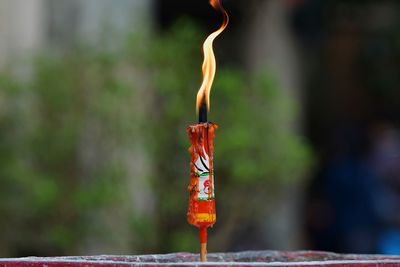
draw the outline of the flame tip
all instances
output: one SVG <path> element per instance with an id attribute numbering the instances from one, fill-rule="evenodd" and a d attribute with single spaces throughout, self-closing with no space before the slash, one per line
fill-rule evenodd
<path id="1" fill-rule="evenodd" d="M 216 62 L 214 53 L 213 48 L 213 42 L 216 37 L 225 29 L 229 21 L 229 17 L 227 13 L 223 7 L 220 0 L 209 0 L 210 5 L 215 9 L 221 11 L 223 15 L 223 22 L 219 29 L 210 34 L 207 38 L 203 44 L 203 52 L 204 58 L 202 66 L 203 80 L 200 88 L 197 94 L 196 105 L 196 111 L 198 114 L 201 104 L 205 103 L 207 107 L 207 111 L 211 110 L 210 109 L 210 93 L 214 78 L 216 70 Z"/>

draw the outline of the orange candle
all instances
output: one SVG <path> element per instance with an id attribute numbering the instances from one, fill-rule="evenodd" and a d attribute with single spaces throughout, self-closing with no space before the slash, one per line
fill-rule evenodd
<path id="1" fill-rule="evenodd" d="M 203 80 L 196 98 L 196 110 L 199 116 L 199 124 L 189 126 L 187 129 L 191 145 L 189 151 L 191 155 L 190 176 L 190 182 L 188 188 L 190 196 L 187 217 L 189 223 L 199 228 L 200 236 L 200 257 L 201 261 L 206 261 L 207 229 L 215 224 L 216 220 L 214 184 L 213 163 L 213 149 L 214 133 L 217 125 L 207 121 L 207 113 L 210 108 L 210 93 L 216 70 L 216 61 L 213 49 L 213 40 L 227 27 L 229 19 L 228 15 L 222 6 L 220 0 L 208 0 L 213 8 L 222 12 L 223 16 L 223 22 L 220 28 L 208 36 L 203 45 L 203 54 L 204 58 L 202 66 Z"/>
<path id="2" fill-rule="evenodd" d="M 191 145 L 189 149 L 189 152 L 191 156 L 190 169 L 190 180 L 188 188 L 189 194 L 189 202 L 187 214 L 188 223 L 193 225 L 199 228 L 200 232 L 201 256 L 202 254 L 201 260 L 205 261 L 207 238 L 207 228 L 213 226 L 216 221 L 215 196 L 214 185 L 213 159 L 214 139 L 215 134 L 214 133 L 217 128 L 216 124 L 207 122 L 194 125 L 188 127 L 187 130 Z"/>

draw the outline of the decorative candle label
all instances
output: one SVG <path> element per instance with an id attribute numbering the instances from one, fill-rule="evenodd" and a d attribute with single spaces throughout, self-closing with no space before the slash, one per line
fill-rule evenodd
<path id="1" fill-rule="evenodd" d="M 198 182 L 198 199 L 201 200 L 209 200 L 214 198 L 215 197 L 214 192 L 214 182 L 213 171 L 212 169 L 210 173 L 209 162 L 209 157 L 204 148 L 203 146 L 203 151 L 204 157 L 203 157 L 199 154 L 198 153 L 198 158 L 195 163 L 196 173 L 198 177 L 199 181 Z M 210 184 L 210 174 L 211 176 L 211 187 Z"/>
<path id="2" fill-rule="evenodd" d="M 188 187 L 189 197 L 189 202 L 187 214 L 188 223 L 198 227 L 210 227 L 215 224 L 216 220 L 215 199 L 214 189 L 213 160 L 215 129 L 217 129 L 217 125 L 213 123 L 202 123 L 190 126 L 188 126 L 187 131 L 191 145 L 188 150 L 191 156 L 190 167 L 190 178 Z"/>

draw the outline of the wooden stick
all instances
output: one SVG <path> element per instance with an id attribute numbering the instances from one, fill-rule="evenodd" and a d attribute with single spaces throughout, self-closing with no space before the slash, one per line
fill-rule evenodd
<path id="1" fill-rule="evenodd" d="M 205 226 L 201 227 L 200 228 L 200 261 L 202 262 L 206 262 L 207 260 L 207 227 L 203 227 Z"/>
<path id="2" fill-rule="evenodd" d="M 200 261 L 203 262 L 207 262 L 207 243 L 201 243 L 200 246 Z"/>

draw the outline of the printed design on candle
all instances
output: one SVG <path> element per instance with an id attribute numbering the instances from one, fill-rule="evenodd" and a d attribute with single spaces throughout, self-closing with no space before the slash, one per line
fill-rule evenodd
<path id="1" fill-rule="evenodd" d="M 202 147 L 203 151 L 203 153 L 198 153 L 198 156 L 196 162 L 195 161 L 196 175 L 197 175 L 199 180 L 198 185 L 198 199 L 201 200 L 209 200 L 215 198 L 214 194 L 213 171 L 210 172 L 209 165 L 209 157 L 204 147 Z M 211 188 L 212 192 L 210 194 L 210 174 L 211 176 L 211 181 L 212 183 Z"/>

